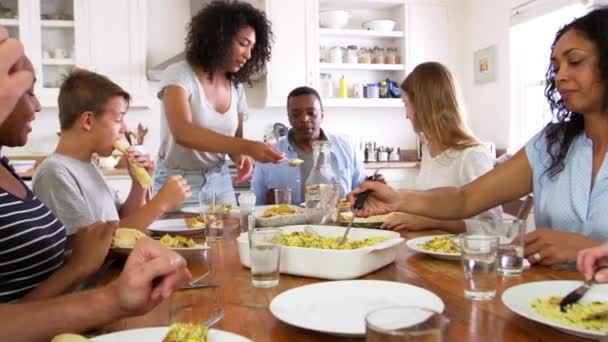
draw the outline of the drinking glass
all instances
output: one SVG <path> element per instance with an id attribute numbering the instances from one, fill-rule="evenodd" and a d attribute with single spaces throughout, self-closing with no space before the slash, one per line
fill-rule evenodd
<path id="1" fill-rule="evenodd" d="M 218 322 L 223 317 L 224 313 L 219 301 L 220 292 L 218 288 L 210 287 L 203 290 L 195 289 L 183 290 L 174 292 L 170 298 L 169 319 L 169 324 L 178 323 L 202 324 L 208 327 Z"/>
<path id="2" fill-rule="evenodd" d="M 498 274 L 506 276 L 515 275 L 519 275 L 523 272 L 524 248 L 524 243 L 526 231 L 526 221 L 519 219 L 496 219 L 492 220 L 494 232 L 499 238 L 498 259 Z"/>
<path id="3" fill-rule="evenodd" d="M 206 238 L 207 241 L 214 241 L 222 239 L 223 235 L 223 216 L 224 212 L 218 208 L 216 201 L 216 195 L 214 191 L 209 190 L 202 188 L 199 194 L 199 201 L 200 215 L 204 218 Z"/>
<path id="4" fill-rule="evenodd" d="M 284 188 L 275 188 L 274 190 L 274 194 L 275 204 L 279 205 L 282 204 L 291 204 L 292 195 L 292 191 L 290 188 L 286 187 Z"/>
<path id="5" fill-rule="evenodd" d="M 393 342 L 412 341 L 439 342 L 443 341 L 443 334 L 450 320 L 441 313 L 436 312 L 427 308 L 412 306 L 395 306 L 391 307 L 381 308 L 368 313 L 365 318 L 366 328 L 366 342 Z"/>
<path id="6" fill-rule="evenodd" d="M 256 229 L 250 230 L 250 257 L 252 284 L 256 287 L 266 288 L 275 286 L 279 284 L 279 271 L 281 243 L 282 232 L 278 229 L 267 228 L 263 229 Z"/>
<path id="7" fill-rule="evenodd" d="M 498 236 L 490 234 L 485 234 L 481 233 L 464 233 L 459 236 L 461 248 L 461 258 L 464 274 L 464 296 L 469 299 L 476 300 L 490 300 L 495 297 L 497 284 L 497 275 L 496 270 L 498 247 L 499 240 Z"/>

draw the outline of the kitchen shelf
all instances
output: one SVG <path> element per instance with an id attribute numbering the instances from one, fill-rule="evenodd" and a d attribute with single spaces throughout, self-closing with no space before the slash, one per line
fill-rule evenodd
<path id="1" fill-rule="evenodd" d="M 73 28 L 74 26 L 74 21 L 72 20 L 41 20 L 41 26 L 47 28 L 51 27 L 52 28 Z"/>
<path id="2" fill-rule="evenodd" d="M 322 101 L 324 107 L 391 107 L 396 108 L 403 107 L 403 101 L 399 98 L 392 98 L 388 99 L 384 98 L 323 98 Z"/>
<path id="3" fill-rule="evenodd" d="M 71 58 L 62 59 L 50 58 L 45 58 L 43 59 L 42 60 L 42 64 L 45 65 L 75 65 L 75 60 Z"/>
<path id="4" fill-rule="evenodd" d="M 323 70 L 386 70 L 403 71 L 406 67 L 402 64 L 366 64 L 344 63 L 320 63 L 320 69 Z"/>
<path id="5" fill-rule="evenodd" d="M 358 29 L 334 29 L 320 28 L 318 33 L 322 36 L 334 36 L 357 37 L 362 37 L 385 38 L 404 38 L 404 31 L 397 31 L 383 32 L 370 30 Z"/>
<path id="6" fill-rule="evenodd" d="M 328 9 L 341 9 L 345 8 L 352 9 L 369 9 L 384 10 L 393 8 L 397 6 L 401 6 L 405 5 L 405 0 L 320 0 L 319 6 L 321 10 Z"/>
<path id="7" fill-rule="evenodd" d="M 1 20 L 0 18 L 0 25 L 5 26 L 19 26 L 19 20 L 17 19 L 2 18 Z"/>

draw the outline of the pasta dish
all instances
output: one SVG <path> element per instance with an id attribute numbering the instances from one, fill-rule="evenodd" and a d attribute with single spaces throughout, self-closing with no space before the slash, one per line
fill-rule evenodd
<path id="1" fill-rule="evenodd" d="M 419 245 L 419 247 L 425 250 L 433 252 L 445 253 L 456 254 L 460 254 L 460 250 L 454 243 L 452 239 L 454 237 L 450 236 L 436 237 L 426 242 Z"/>
<path id="2" fill-rule="evenodd" d="M 340 242 L 343 236 L 329 237 L 324 237 L 304 232 L 293 232 L 289 234 L 283 234 L 281 243 L 285 246 L 325 249 L 356 249 L 371 246 L 387 240 L 389 239 L 386 237 L 372 237 L 359 240 L 348 240 L 341 245 Z"/>
<path id="3" fill-rule="evenodd" d="M 535 312 L 547 319 L 560 323 L 578 328 L 590 330 L 600 331 L 608 329 L 608 316 L 598 317 L 588 317 L 596 313 L 608 309 L 608 302 L 594 302 L 583 304 L 578 302 L 568 306 L 565 312 L 561 312 L 559 303 L 563 297 L 557 296 L 552 296 L 547 298 L 538 298 L 529 303 Z"/>
<path id="4" fill-rule="evenodd" d="M 260 216 L 262 218 L 267 218 L 276 216 L 280 216 L 298 214 L 300 213 L 297 209 L 287 204 L 282 204 L 277 206 L 273 206 L 265 210 Z"/>

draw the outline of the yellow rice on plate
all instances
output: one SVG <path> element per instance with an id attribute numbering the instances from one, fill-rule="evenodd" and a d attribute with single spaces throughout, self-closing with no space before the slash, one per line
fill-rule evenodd
<path id="1" fill-rule="evenodd" d="M 585 319 L 590 315 L 608 309 L 608 302 L 593 302 L 585 304 L 577 303 L 567 307 L 566 312 L 561 312 L 559 303 L 563 297 L 558 296 L 553 296 L 545 298 L 537 298 L 529 303 L 535 312 L 547 319 L 563 324 L 583 329 L 598 331 L 608 330 L 608 316 L 599 318 L 589 319 Z"/>
<path id="2" fill-rule="evenodd" d="M 343 236 L 329 237 L 322 237 L 303 232 L 292 232 L 292 233 L 282 235 L 282 245 L 287 246 L 324 249 L 354 249 L 361 248 L 377 244 L 389 239 L 386 237 L 372 237 L 359 240 L 348 240 L 343 244 L 339 244 Z"/>
<path id="3" fill-rule="evenodd" d="M 455 246 L 452 240 L 453 236 L 449 235 L 450 236 L 436 237 L 426 242 L 419 245 L 419 247 L 427 251 L 443 253 L 460 254 L 460 250 Z"/>

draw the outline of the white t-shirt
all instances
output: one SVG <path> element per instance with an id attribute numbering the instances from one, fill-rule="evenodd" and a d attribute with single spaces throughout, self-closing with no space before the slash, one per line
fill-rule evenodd
<path id="1" fill-rule="evenodd" d="M 204 90 L 193 69 L 185 60 L 169 66 L 164 72 L 160 87 L 159 98 L 162 99 L 162 92 L 165 87 L 171 85 L 179 86 L 187 92 L 193 124 L 197 126 L 206 128 L 228 136 L 234 136 L 238 127 L 238 113 L 246 114 L 247 110 L 247 104 L 245 94 L 242 86 L 231 86 L 231 97 L 229 109 L 223 114 L 216 111 L 205 95 Z M 187 148 L 177 144 L 169 128 L 164 109 L 161 105 L 162 114 L 161 119 L 161 142 L 158 154 L 158 163 L 160 167 L 189 170 L 209 169 L 225 159 L 225 153 L 211 153 Z"/>
<path id="2" fill-rule="evenodd" d="M 420 171 L 416 180 L 416 190 L 424 190 L 441 187 L 458 187 L 469 183 L 492 169 L 494 164 L 494 158 L 491 154 L 487 146 L 482 144 L 470 147 L 461 150 L 449 149 L 432 158 L 425 144 L 422 148 L 422 155 Z M 478 215 L 474 218 L 498 218 L 502 217 L 502 211 L 501 207 L 496 207 Z"/>

